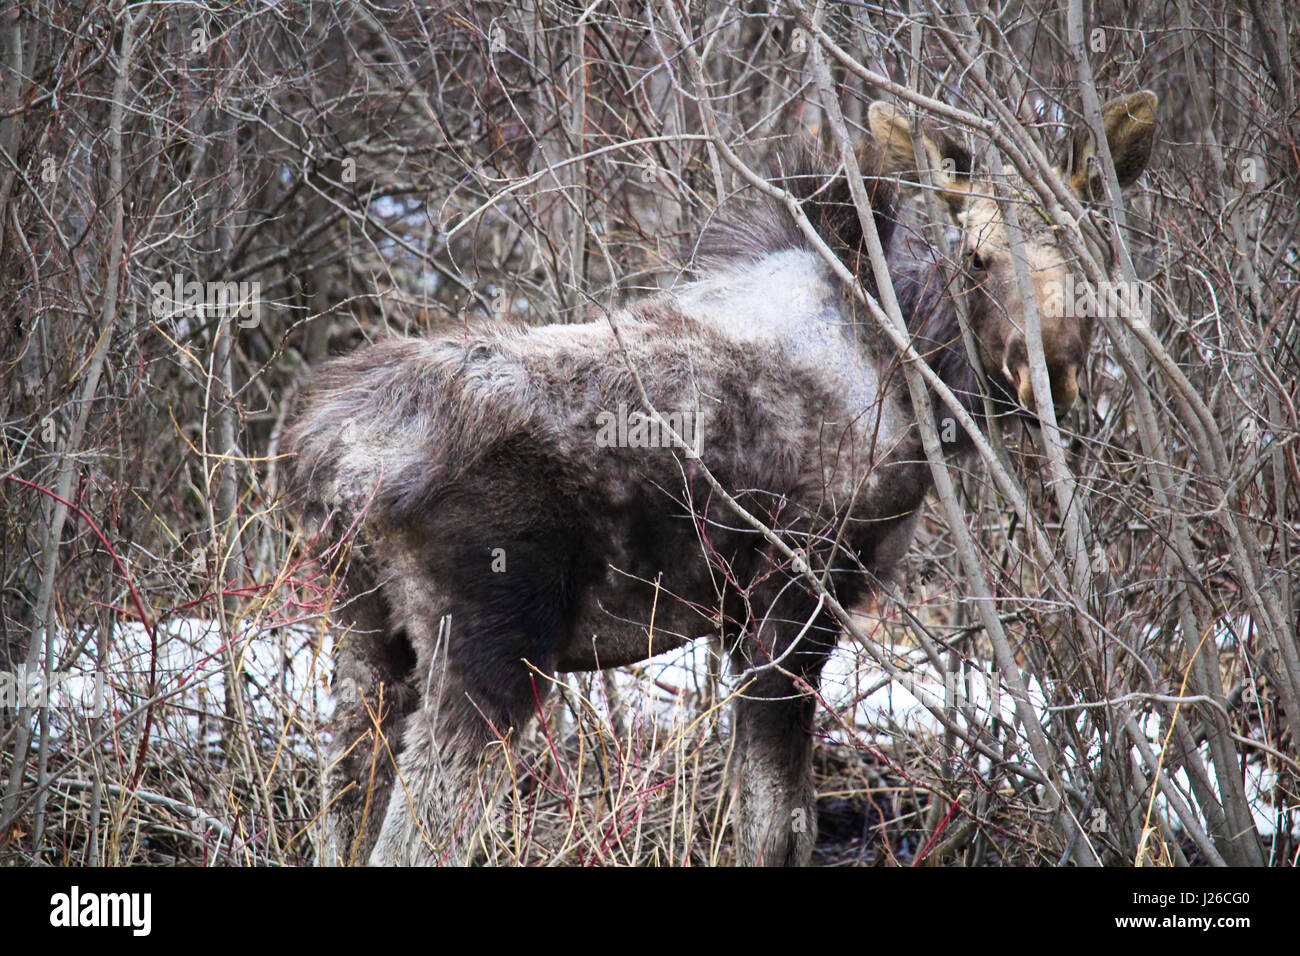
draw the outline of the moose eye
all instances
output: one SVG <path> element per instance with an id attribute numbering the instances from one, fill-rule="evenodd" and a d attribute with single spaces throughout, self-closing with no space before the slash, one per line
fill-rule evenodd
<path id="1" fill-rule="evenodd" d="M 977 251 L 972 251 L 970 255 L 970 266 L 972 270 L 979 271 L 983 271 L 985 268 L 985 262 Z"/>

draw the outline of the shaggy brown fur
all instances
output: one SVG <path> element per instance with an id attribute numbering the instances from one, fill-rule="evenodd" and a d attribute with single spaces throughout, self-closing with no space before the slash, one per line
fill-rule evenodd
<path id="1" fill-rule="evenodd" d="M 703 636 L 720 636 L 748 683 L 737 703 L 734 781 L 739 790 L 738 850 L 747 863 L 804 863 L 811 854 L 816 818 L 811 780 L 812 698 L 798 692 L 801 680 L 815 686 L 837 631 L 793 571 L 712 492 L 692 454 L 667 442 L 643 448 L 634 422 L 611 447 L 603 421 L 645 412 L 630 369 L 635 367 L 655 409 L 691 420 L 699 457 L 740 502 L 800 545 L 846 605 L 856 600 L 905 553 L 930 476 L 894 358 L 855 316 L 850 298 L 778 205 L 759 202 L 706 227 L 694 251 L 700 278 L 587 324 L 519 328 L 487 323 L 430 338 L 387 340 L 324 366 L 284 441 L 294 457 L 289 496 L 305 527 L 325 545 L 349 547 L 339 612 L 330 840 L 322 859 L 390 863 L 466 862 L 495 798 L 493 745 L 530 721 L 548 692 L 548 674 L 626 665 Z M 891 276 L 913 333 L 945 381 L 977 407 L 975 382 L 937 257 L 895 236 L 902 205 L 891 181 L 872 177 L 867 183 L 879 234 L 890 247 Z M 874 295 L 844 177 L 805 158 L 778 170 L 824 238 Z M 883 155 L 866 146 L 863 169 L 881 169 Z"/>

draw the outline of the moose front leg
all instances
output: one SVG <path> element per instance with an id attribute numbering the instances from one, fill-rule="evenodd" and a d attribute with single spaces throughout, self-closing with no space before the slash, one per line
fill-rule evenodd
<path id="1" fill-rule="evenodd" d="M 737 800 L 737 862 L 741 865 L 800 866 L 809 864 L 816 837 L 816 798 L 812 775 L 812 748 L 816 700 L 799 688 L 800 680 L 815 689 L 831 647 L 825 635 L 814 635 L 811 627 L 797 649 L 784 656 L 764 652 L 759 641 L 747 638 L 733 658 L 737 670 L 747 677 L 735 705 L 735 736 L 730 773 Z"/>

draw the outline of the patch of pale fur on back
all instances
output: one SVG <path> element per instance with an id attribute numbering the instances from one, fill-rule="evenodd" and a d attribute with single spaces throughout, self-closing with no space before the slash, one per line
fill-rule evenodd
<path id="1" fill-rule="evenodd" d="M 844 396 L 847 407 L 860 414 L 876 408 L 881 417 L 880 437 L 888 438 L 906 427 L 903 415 L 893 402 L 882 403 L 878 370 L 871 361 L 863 357 L 846 314 L 847 298 L 838 281 L 817 253 L 792 249 L 766 256 L 754 262 L 738 264 L 682 285 L 675 293 L 683 313 L 712 324 L 739 341 L 778 340 L 791 361 L 809 367 Z"/>

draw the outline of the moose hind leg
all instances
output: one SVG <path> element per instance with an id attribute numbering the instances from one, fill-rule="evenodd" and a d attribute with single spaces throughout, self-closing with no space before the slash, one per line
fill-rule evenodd
<path id="1" fill-rule="evenodd" d="M 812 774 L 812 749 L 816 702 L 810 694 L 801 692 L 790 671 L 815 688 L 830 648 L 812 637 L 811 630 L 797 650 L 785 656 L 755 653 L 761 645 L 750 637 L 732 658 L 736 669 L 751 676 L 735 703 L 735 737 L 732 755 L 732 781 L 737 800 L 737 863 L 748 866 L 801 866 L 809 864 L 816 838 L 816 799 Z M 777 666 L 763 664 L 779 656 Z"/>
<path id="2" fill-rule="evenodd" d="M 335 705 L 332 740 L 328 749 L 322 836 L 317 852 L 317 864 L 328 866 L 366 861 L 376 838 L 393 781 L 394 766 L 390 753 L 399 749 L 401 720 L 416 702 L 408 680 L 415 663 L 414 653 L 402 630 L 391 631 L 387 606 L 366 568 L 358 564 L 349 569 L 345 579 L 346 597 L 337 614 L 343 627 L 336 634 L 334 679 Z"/>
<path id="3" fill-rule="evenodd" d="M 506 780 L 502 761 L 494 760 L 496 743 L 525 728 L 548 691 L 550 669 L 531 634 L 516 620 L 462 610 L 442 618 L 435 638 L 416 644 L 419 655 L 415 676 L 421 704 L 406 719 L 397 774 L 382 827 L 369 860 L 372 865 L 464 865 L 472 862 L 483 831 L 489 828 Z M 537 659 L 541 675 L 529 665 Z"/>
<path id="4" fill-rule="evenodd" d="M 590 549 L 587 536 L 573 518 L 579 509 L 572 501 L 549 490 L 560 485 L 563 473 L 536 442 L 519 440 L 488 452 L 475 473 L 440 494 L 436 509 L 413 513 L 406 535 L 420 546 L 395 559 L 395 594 L 418 658 L 412 680 L 420 704 L 406 718 L 397 779 L 371 860 L 373 864 L 469 863 L 479 844 L 479 835 L 491 820 L 505 771 L 497 740 L 508 740 L 512 731 L 522 731 L 546 695 L 559 650 L 569 643 L 581 595 L 603 566 Z"/>

